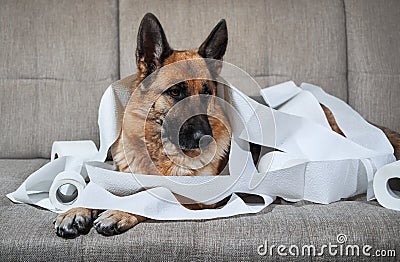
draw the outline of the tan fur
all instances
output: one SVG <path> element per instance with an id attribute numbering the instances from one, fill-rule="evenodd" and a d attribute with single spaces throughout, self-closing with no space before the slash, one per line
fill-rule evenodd
<path id="1" fill-rule="evenodd" d="M 325 106 L 321 104 L 320 104 L 324 112 L 330 126 L 332 130 L 339 134 L 343 136 L 345 136 L 341 129 L 339 127 L 331 111 Z"/>
<path id="2" fill-rule="evenodd" d="M 199 169 L 192 169 L 191 166 L 195 165 L 200 165 L 210 159 L 214 147 L 210 147 L 208 151 L 202 153 L 203 158 L 197 159 L 191 159 L 185 156 L 195 157 L 200 154 L 200 149 L 185 152 L 185 155 L 178 154 L 179 149 L 174 145 L 168 141 L 164 141 L 164 146 L 161 139 L 161 129 L 157 121 L 165 115 L 175 102 L 166 96 L 152 97 L 147 97 L 140 92 L 136 92 L 141 82 L 139 79 L 144 75 L 139 72 L 133 84 L 129 87 L 133 93 L 140 93 L 137 97 L 133 98 L 127 106 L 124 115 L 124 121 L 120 137 L 113 146 L 112 151 L 113 159 L 118 170 L 124 172 L 133 172 L 137 173 L 170 176 L 188 176 L 211 175 L 218 175 L 221 170 L 221 164 L 227 162 L 230 140 L 230 133 L 229 122 L 222 109 L 217 103 L 210 103 L 209 109 L 214 117 L 209 117 L 209 121 L 216 141 L 217 151 L 215 156 L 211 162 L 205 166 Z M 164 66 L 179 61 L 190 59 L 201 59 L 196 50 L 189 51 L 176 51 L 165 61 Z M 199 61 L 199 64 L 188 64 L 188 71 L 196 70 L 196 74 L 202 75 L 206 78 L 211 79 L 206 64 Z M 178 74 L 182 78 L 190 78 L 192 73 L 188 72 L 185 76 L 185 70 L 179 70 L 179 72 L 170 72 L 170 75 L 166 75 L 156 76 L 163 78 L 163 82 L 167 83 L 172 82 Z M 200 93 L 204 80 L 195 80 L 186 81 L 192 95 L 197 95 Z M 151 105 L 154 101 L 154 107 L 149 112 L 141 111 L 138 107 L 138 99 L 145 105 Z M 213 95 L 216 95 L 216 85 L 211 81 L 206 81 L 213 91 Z M 174 163 L 182 163 L 184 156 L 187 161 L 182 165 Z M 169 150 L 170 155 L 167 155 L 163 149 Z M 172 154 L 175 159 L 170 159 Z M 142 101 L 148 99 L 151 101 Z M 175 70 L 183 68 L 180 67 Z"/>
<path id="3" fill-rule="evenodd" d="M 137 215 L 133 215 L 129 213 L 117 210 L 108 210 L 101 213 L 98 218 L 94 221 L 93 226 L 100 232 L 105 235 L 113 235 L 122 233 L 128 230 L 147 218 Z"/>
<path id="4" fill-rule="evenodd" d="M 165 141 L 162 145 L 160 125 L 155 122 L 175 104 L 167 97 L 160 96 L 156 99 L 150 96 L 150 99 L 155 99 L 154 108 L 150 110 L 149 114 L 145 117 L 145 112 L 138 112 L 137 107 L 137 101 L 133 98 L 126 108 L 124 115 L 124 122 L 120 137 L 115 143 L 112 148 L 112 153 L 114 162 L 118 170 L 124 172 L 133 172 L 137 173 L 170 176 L 188 176 L 211 175 L 218 175 L 228 162 L 228 157 L 230 142 L 230 129 L 228 120 L 223 111 L 218 104 L 210 102 L 209 108 L 210 112 L 209 120 L 217 146 L 217 150 L 216 154 L 210 163 L 199 169 L 195 169 L 187 168 L 196 163 L 193 159 L 183 165 L 176 165 L 170 155 L 165 154 L 163 147 L 167 147 L 171 152 L 178 151 L 172 143 Z M 191 50 L 187 51 L 174 51 L 172 55 L 164 61 L 164 66 L 178 61 L 182 61 L 188 59 L 201 59 L 196 50 Z M 206 205 L 185 199 L 185 203 L 194 202 L 191 204 L 183 204 L 186 208 L 193 209 L 214 208 L 222 205 L 227 201 L 224 200 L 212 205 Z M 189 67 L 197 67 L 188 69 L 190 71 L 196 70 L 196 75 L 202 75 L 206 79 L 211 79 L 205 63 L 195 64 L 189 63 Z M 129 87 L 134 94 L 137 90 L 145 74 L 140 72 L 140 64 L 139 66 L 139 73 L 135 76 L 131 76 Z M 198 95 L 202 87 L 204 80 L 195 80 L 186 81 L 191 91 L 191 95 Z M 179 70 L 179 72 L 173 72 L 169 75 L 160 75 L 166 83 L 171 82 L 178 74 L 182 78 L 191 78 L 191 73 L 185 74 L 185 70 Z M 211 146 L 207 152 L 202 152 L 203 159 L 197 159 L 199 165 L 205 158 L 210 159 L 209 153 L 213 152 Z M 185 152 L 186 156 L 195 157 L 200 154 L 200 149 Z M 216 85 L 211 81 L 206 81 L 213 91 L 213 95 L 216 95 Z M 149 105 L 153 101 L 148 101 L 143 103 Z"/>

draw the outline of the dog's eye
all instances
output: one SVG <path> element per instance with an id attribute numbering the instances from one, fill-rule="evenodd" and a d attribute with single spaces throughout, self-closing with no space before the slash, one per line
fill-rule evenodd
<path id="1" fill-rule="evenodd" d="M 200 93 L 207 95 L 211 95 L 213 94 L 212 91 L 207 84 L 203 84 L 202 92 Z"/>
<path id="2" fill-rule="evenodd" d="M 171 89 L 170 88 L 169 93 L 170 95 L 175 97 L 179 97 L 181 95 L 181 91 L 179 89 L 175 88 Z"/>

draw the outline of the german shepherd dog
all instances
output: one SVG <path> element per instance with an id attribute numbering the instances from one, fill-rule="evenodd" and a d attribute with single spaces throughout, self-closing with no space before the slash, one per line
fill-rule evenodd
<path id="1" fill-rule="evenodd" d="M 218 175 L 224 168 L 228 161 L 231 133 L 228 119 L 221 108 L 210 98 L 217 96 L 217 82 L 212 80 L 221 68 L 211 67 L 205 63 L 196 63 L 197 67 L 181 70 L 195 70 L 206 78 L 200 79 L 192 79 L 175 84 L 164 91 L 156 98 L 150 98 L 152 104 L 145 122 L 145 128 L 137 123 L 142 117 L 133 110 L 138 101 L 130 101 L 124 111 L 124 122 L 120 136 L 112 148 L 113 159 L 118 171 L 129 172 L 134 168 L 135 173 L 148 174 L 155 174 L 167 176 L 185 176 Z M 143 17 L 138 31 L 136 57 L 138 72 L 116 83 L 130 88 L 132 92 L 138 89 L 147 77 L 162 67 L 181 61 L 195 59 L 199 60 L 210 59 L 221 61 L 225 53 L 228 40 L 227 28 L 225 20 L 221 20 L 197 50 L 176 51 L 170 47 L 160 22 L 153 14 L 148 13 Z M 106 235 L 112 235 L 121 233 L 131 228 L 146 218 L 120 211 L 110 210 L 103 212 L 81 208 L 74 208 L 58 216 L 55 221 L 55 226 L 57 234 L 62 237 L 71 238 L 83 233 L 87 233 L 93 225 L 99 233 Z M 210 99 L 196 99 L 189 107 L 183 108 L 193 116 L 185 120 L 176 121 L 182 123 L 177 139 L 163 139 L 161 125 L 166 114 L 174 105 L 185 98 L 199 95 Z M 200 168 L 193 168 L 194 163 L 189 163 L 185 157 L 182 164 L 172 160 L 162 149 L 166 147 L 179 150 L 199 163 L 207 163 Z M 193 209 L 212 208 L 226 201 L 212 205 L 204 205 L 200 203 L 186 204 L 185 207 Z M 167 80 L 185 72 L 170 72 L 166 75 L 155 74 L 157 79 Z M 203 113 L 213 109 L 212 117 Z M 168 129 L 164 133 L 169 138 Z M 199 148 L 202 142 L 205 148 Z"/>
<path id="2" fill-rule="evenodd" d="M 170 176 L 181 176 L 218 175 L 228 162 L 231 132 L 227 118 L 217 105 L 212 105 L 211 99 L 201 100 L 184 109 L 191 112 L 194 116 L 184 121 L 179 131 L 178 139 L 166 139 L 168 143 L 162 143 L 161 126 L 163 119 L 168 111 L 179 101 L 185 98 L 198 95 L 204 95 L 212 97 L 217 95 L 216 82 L 211 80 L 194 79 L 181 82 L 169 87 L 154 100 L 149 111 L 144 129 L 137 124 L 138 116 L 130 107 L 135 105 L 136 101 L 130 101 L 125 109 L 124 118 L 124 123 L 119 139 L 114 143 L 112 150 L 113 160 L 119 172 L 130 172 L 133 166 L 136 173 Z M 228 38 L 226 22 L 222 20 L 216 25 L 210 34 L 198 49 L 182 51 L 173 50 L 169 45 L 162 27 L 157 18 L 153 14 L 149 13 L 142 19 L 138 33 L 137 40 L 136 60 L 138 73 L 119 81 L 120 85 L 127 86 L 133 91 L 139 88 L 146 78 L 159 69 L 176 62 L 192 59 L 213 59 L 222 61 L 227 46 Z M 146 219 L 145 217 L 116 210 L 92 210 L 84 208 L 73 208 L 63 214 L 58 215 L 54 222 L 57 235 L 67 238 L 72 238 L 88 232 L 92 226 L 100 233 L 108 236 L 122 233 Z M 200 168 L 191 168 L 191 163 L 187 163 L 183 166 L 172 161 L 162 150 L 165 146 L 182 150 L 185 155 L 193 157 L 199 155 L 200 151 L 199 145 L 203 137 L 212 137 L 217 146 L 212 159 L 207 164 Z M 397 158 L 399 157 L 400 143 L 400 135 L 388 129 L 381 127 L 395 148 Z M 329 109 L 321 105 L 333 130 L 344 136 Z M 195 70 L 204 71 L 205 76 L 219 74 L 221 67 L 210 67 L 203 63 Z M 187 204 L 183 206 L 191 209 L 214 208 L 227 202 L 227 198 L 214 205 L 206 205 L 199 203 Z M 199 112 L 199 108 L 209 108 L 214 106 L 214 117 Z M 250 145 L 255 163 L 261 147 Z M 172 72 L 168 75 L 156 74 L 156 78 L 164 80 L 174 77 Z M 206 140 L 206 147 L 212 147 L 211 140 Z M 182 71 L 191 70 L 183 68 Z"/>

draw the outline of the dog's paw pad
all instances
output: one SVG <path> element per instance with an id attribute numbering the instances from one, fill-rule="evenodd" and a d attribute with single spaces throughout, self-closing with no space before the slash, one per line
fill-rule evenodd
<path id="1" fill-rule="evenodd" d="M 112 210 L 107 210 L 100 215 L 93 223 L 94 227 L 97 231 L 99 233 L 104 235 L 109 236 L 120 234 L 126 231 L 134 226 L 139 222 L 136 216 L 131 214 L 120 211 Z"/>
<path id="2" fill-rule="evenodd" d="M 76 237 L 81 234 L 85 234 L 89 232 L 92 225 L 92 214 L 91 210 L 82 208 L 73 208 L 65 213 L 58 215 L 54 222 L 54 226 L 56 231 L 56 234 L 61 237 L 68 238 L 72 238 Z"/>

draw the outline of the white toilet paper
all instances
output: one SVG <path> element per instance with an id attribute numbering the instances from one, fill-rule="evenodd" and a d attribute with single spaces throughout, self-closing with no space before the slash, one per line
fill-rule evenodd
<path id="1" fill-rule="evenodd" d="M 65 156 L 73 156 L 83 160 L 91 160 L 95 158 L 98 153 L 97 147 L 93 141 L 89 140 L 83 140 L 81 141 L 57 141 L 53 143 L 51 153 L 51 161 L 58 158 Z"/>
<path id="2" fill-rule="evenodd" d="M 238 116 L 232 119 L 244 121 L 239 123 L 233 121 L 233 125 L 229 167 L 230 176 L 172 177 L 121 173 L 102 163 L 91 163 L 87 160 L 104 162 L 109 148 L 118 137 L 124 108 L 129 98 L 129 90 L 116 86 L 111 86 L 105 91 L 99 108 L 100 150 L 95 149 L 92 144 L 86 141 L 57 143 L 53 151 L 61 157 L 52 161 L 33 174 L 14 192 L 7 196 L 13 201 L 33 204 L 58 212 L 76 206 L 100 209 L 117 209 L 155 219 L 171 220 L 180 219 L 204 219 L 258 212 L 271 203 L 276 195 L 295 202 L 303 199 L 321 203 L 328 203 L 368 191 L 370 197 L 373 197 L 372 182 L 374 172 L 377 168 L 394 161 L 393 150 L 383 133 L 373 128 L 353 110 L 338 99 L 328 95 L 318 87 L 303 83 L 304 90 L 298 87 L 292 81 L 280 84 L 279 88 L 266 89 L 262 93 L 264 98 L 277 107 L 276 111 L 254 101 L 232 86 L 231 90 L 232 104 Z M 195 211 L 184 209 L 173 195 L 178 194 L 200 202 L 213 203 L 231 195 L 229 203 L 221 209 Z M 249 141 L 265 146 L 278 149 L 283 152 L 271 152 L 261 158 L 258 169 L 254 166 L 248 146 Z M 349 137 L 342 137 L 331 130 L 318 103 L 322 103 L 333 112 L 341 129 Z M 56 195 L 58 188 L 63 184 L 73 184 L 77 189 L 77 194 L 64 200 Z M 243 202 L 236 192 L 259 195 L 264 199 L 264 203 L 257 206 Z M 84 179 L 75 175 L 87 173 L 91 181 L 85 188 Z M 369 140 L 368 132 L 375 138 Z M 71 152 L 79 158 L 70 157 Z M 59 174 L 64 171 L 74 171 Z"/>
<path id="3" fill-rule="evenodd" d="M 58 210 L 63 211 L 71 208 L 76 200 L 82 192 L 86 185 L 85 181 L 81 175 L 82 174 L 72 171 L 63 171 L 56 176 L 49 190 L 49 198 L 52 205 Z"/>
<path id="4" fill-rule="evenodd" d="M 388 183 L 390 179 L 395 178 L 400 178 L 400 161 L 399 161 L 386 165 L 380 168 L 376 173 L 373 182 L 373 187 L 376 199 L 383 206 L 387 208 L 400 211 L 400 192 L 395 191 L 390 188 Z"/>
<path id="5" fill-rule="evenodd" d="M 296 85 L 293 81 L 289 81 L 266 88 L 261 92 L 261 94 L 266 103 L 272 108 L 276 108 L 281 105 L 285 103 L 289 100 L 295 96 L 301 91 Z"/>

